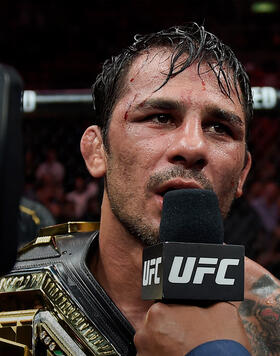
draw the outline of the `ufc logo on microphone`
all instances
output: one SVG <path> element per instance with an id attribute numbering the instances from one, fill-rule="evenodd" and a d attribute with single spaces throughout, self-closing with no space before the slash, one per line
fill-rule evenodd
<path id="1" fill-rule="evenodd" d="M 158 275 L 158 269 L 159 265 L 162 261 L 162 257 L 157 257 L 159 258 L 154 258 L 146 261 L 144 262 L 143 273 L 143 278 L 142 285 L 145 286 L 151 285 L 154 284 L 159 284 L 160 282 L 160 278 Z"/>
<path id="2" fill-rule="evenodd" d="M 181 256 L 175 256 L 172 264 L 168 279 L 169 283 L 182 283 L 186 284 L 190 282 L 193 274 L 194 275 L 192 283 L 195 284 L 202 284 L 205 275 L 213 274 L 216 275 L 215 283 L 219 285 L 234 285 L 236 279 L 232 278 L 226 278 L 226 273 L 229 266 L 236 266 L 240 263 L 240 259 L 227 258 L 221 259 L 217 269 L 218 258 L 212 258 L 200 257 L 198 261 L 198 266 L 195 268 L 197 257 L 187 257 L 184 268 L 182 273 L 180 274 L 184 258 Z"/>

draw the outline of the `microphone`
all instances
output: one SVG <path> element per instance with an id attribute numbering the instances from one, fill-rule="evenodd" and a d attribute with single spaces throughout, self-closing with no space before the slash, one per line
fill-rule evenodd
<path id="1" fill-rule="evenodd" d="M 244 246 L 232 245 L 223 245 L 223 223 L 217 197 L 211 190 L 189 189 L 181 189 L 167 192 L 164 197 L 158 244 L 143 249 L 143 265 L 142 296 L 143 300 L 155 300 L 164 302 L 187 303 L 191 301 L 240 301 L 244 299 Z"/>

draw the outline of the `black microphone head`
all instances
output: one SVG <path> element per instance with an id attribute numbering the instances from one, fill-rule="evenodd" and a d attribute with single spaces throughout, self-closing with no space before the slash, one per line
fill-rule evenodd
<path id="1" fill-rule="evenodd" d="M 175 242 L 208 243 L 222 244 L 224 234 L 223 227 L 223 223 L 217 197 L 215 193 L 209 190 L 193 189 L 181 189 L 167 192 L 164 196 L 162 213 L 160 227 L 159 239 L 162 243 L 166 241 Z"/>

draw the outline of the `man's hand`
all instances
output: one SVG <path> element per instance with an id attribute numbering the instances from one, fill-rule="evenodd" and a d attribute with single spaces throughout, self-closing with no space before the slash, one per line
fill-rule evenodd
<path id="1" fill-rule="evenodd" d="M 236 307 L 232 303 L 220 302 L 205 308 L 194 306 L 156 303 L 152 305 L 147 314 L 142 328 L 137 330 L 134 339 L 135 344 L 137 351 L 137 356 L 183 356 L 199 345 L 206 342 L 221 339 L 230 339 L 238 342 L 250 351 L 249 343 Z"/>

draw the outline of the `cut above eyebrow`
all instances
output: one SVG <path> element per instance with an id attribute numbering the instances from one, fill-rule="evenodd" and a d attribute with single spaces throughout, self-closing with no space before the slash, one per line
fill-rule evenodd
<path id="1" fill-rule="evenodd" d="M 237 125 L 237 126 L 241 127 L 245 126 L 245 122 L 236 114 L 230 111 L 225 110 L 218 107 L 212 107 L 207 109 L 207 106 L 205 109 L 208 115 L 212 116 L 217 119 L 227 122 L 233 125 Z"/>

